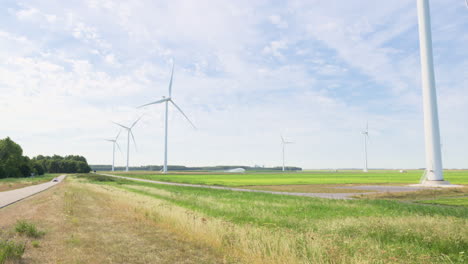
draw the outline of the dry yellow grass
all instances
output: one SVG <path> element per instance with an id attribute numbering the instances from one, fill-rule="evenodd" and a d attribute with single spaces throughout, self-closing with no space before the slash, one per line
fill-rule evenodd
<path id="1" fill-rule="evenodd" d="M 158 198 L 127 191 L 116 186 L 91 183 L 83 179 L 69 178 L 64 184 L 0 211 L 0 229 L 10 229 L 18 219 L 25 219 L 37 224 L 40 229 L 47 232 L 36 249 L 29 241 L 24 258 L 24 263 L 227 263 L 380 263 L 452 263 L 450 259 L 445 259 L 443 254 L 436 258 L 428 252 L 411 250 L 422 250 L 412 246 L 426 240 L 429 244 L 450 241 L 464 242 L 468 236 L 467 219 L 443 216 L 421 215 L 382 217 L 351 217 L 328 219 L 315 219 L 312 226 L 305 221 L 302 230 L 273 226 L 259 226 L 248 224 L 237 224 L 226 221 L 221 217 L 209 217 Z M 146 186 L 125 186 L 164 197 L 183 194 Z M 217 206 L 225 206 L 227 210 L 241 210 L 236 204 L 219 203 L 221 198 L 196 197 L 201 204 L 216 202 Z M 258 212 L 258 215 L 276 217 L 267 210 Z M 394 251 L 407 251 L 401 258 Z"/>
<path id="2" fill-rule="evenodd" d="M 106 190 L 99 186 L 90 187 L 76 182 L 67 182 L 52 189 L 13 205 L 0 210 L 0 230 L 11 230 L 17 220 L 26 219 L 46 231 L 45 236 L 39 240 L 39 245 L 28 240 L 26 251 L 23 257 L 23 263 L 220 263 L 224 262 L 220 254 L 202 244 L 190 241 L 165 229 L 159 224 L 146 216 L 139 208 L 138 204 L 120 199 L 115 199 L 118 193 Z"/>
<path id="3" fill-rule="evenodd" d="M 432 216 L 408 216 L 384 218 L 380 217 L 357 217 L 331 220 L 316 220 L 315 226 L 320 226 L 320 230 L 309 229 L 298 231 L 286 228 L 274 227 L 264 227 L 234 224 L 218 218 L 213 218 L 182 208 L 161 200 L 122 190 L 109 186 L 103 187 L 90 184 L 88 188 L 93 188 L 98 192 L 114 192 L 119 199 L 132 202 L 150 218 L 170 229 L 194 241 L 199 241 L 213 248 L 218 248 L 230 259 L 238 259 L 245 263 L 446 263 L 451 261 L 447 259 L 436 259 L 421 252 L 413 252 L 409 249 L 408 255 L 401 259 L 395 256 L 393 250 L 405 250 L 412 239 L 416 241 L 420 239 L 429 241 L 461 239 L 467 238 L 466 219 L 462 219 Z M 149 187 L 133 186 L 131 188 L 165 196 L 170 194 L 165 191 Z M 395 240 L 395 248 L 389 247 L 386 241 Z M 431 233 L 427 232 L 427 226 L 431 226 Z M 262 215 L 270 212 L 261 212 Z M 208 201 L 198 200 L 202 203 Z M 234 210 L 238 208 L 228 208 Z"/>
<path id="4" fill-rule="evenodd" d="M 27 182 L 4 182 L 0 183 L 0 192 L 12 190 L 30 186 L 43 183 L 49 181 L 49 179 L 46 179 L 41 181 Z"/>

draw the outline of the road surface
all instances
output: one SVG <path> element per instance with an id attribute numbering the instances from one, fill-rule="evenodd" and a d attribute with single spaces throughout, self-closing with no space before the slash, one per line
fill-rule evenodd
<path id="1" fill-rule="evenodd" d="M 59 183 L 67 176 L 62 175 L 57 177 L 56 176 L 57 181 L 52 181 L 44 183 L 26 187 L 18 189 L 8 191 L 0 192 L 0 208 L 2 208 L 19 201 L 33 195 L 43 191 Z"/>

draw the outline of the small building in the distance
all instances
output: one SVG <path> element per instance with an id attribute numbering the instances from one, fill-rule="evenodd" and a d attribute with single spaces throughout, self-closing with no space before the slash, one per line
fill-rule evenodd
<path id="1" fill-rule="evenodd" d="M 245 173 L 246 170 L 243 168 L 235 168 L 233 169 L 228 170 L 225 172 L 232 173 Z"/>

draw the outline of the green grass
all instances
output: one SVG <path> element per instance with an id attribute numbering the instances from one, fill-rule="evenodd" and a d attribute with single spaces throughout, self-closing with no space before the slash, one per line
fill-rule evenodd
<path id="1" fill-rule="evenodd" d="M 389 200 L 337 200 L 243 192 L 161 185 L 123 180 L 106 181 L 102 179 L 93 183 L 113 186 L 131 192 L 154 198 L 187 209 L 187 213 L 194 212 L 236 225 L 239 230 L 251 226 L 289 237 L 288 243 L 293 243 L 300 257 L 312 262 L 318 258 L 310 245 L 316 239 L 327 245 L 327 251 L 320 253 L 328 256 L 340 254 L 340 262 L 348 262 L 359 255 L 370 263 L 385 263 L 389 262 L 408 263 L 463 263 L 464 253 L 468 247 L 468 208 L 406 203 Z M 375 249 L 375 253 L 367 253 Z"/>
<path id="2" fill-rule="evenodd" d="M 25 250 L 25 246 L 24 244 L 6 240 L 0 240 L 0 264 L 2 264 L 10 260 L 17 260 L 21 259 L 22 255 L 23 255 Z"/>
<path id="3" fill-rule="evenodd" d="M 35 224 L 29 222 L 25 220 L 19 220 L 15 225 L 15 231 L 20 234 L 25 235 L 32 238 L 37 238 L 41 237 L 46 233 L 43 231 L 38 230 Z"/>
<path id="4" fill-rule="evenodd" d="M 439 198 L 441 199 L 428 200 L 418 201 L 419 203 L 430 204 L 448 205 L 459 206 L 464 206 L 468 207 L 468 197 L 457 197 L 453 198 Z"/>
<path id="5" fill-rule="evenodd" d="M 0 184 L 5 183 L 24 182 L 34 182 L 39 181 L 50 180 L 59 175 L 57 174 L 45 174 L 43 175 L 31 177 L 10 178 L 0 178 Z"/>
<path id="6" fill-rule="evenodd" d="M 213 173 L 199 174 L 185 174 L 181 173 L 169 174 L 163 174 L 151 172 L 134 172 L 126 173 L 118 172 L 113 174 L 131 177 L 172 182 L 176 182 L 196 184 L 218 185 L 231 186 L 266 185 L 316 184 L 405 184 L 418 183 L 423 173 L 423 170 L 410 170 L 405 173 L 400 173 L 394 170 L 372 170 L 367 173 L 359 171 L 341 171 L 337 172 L 317 171 L 313 171 L 286 173 L 257 173 L 235 174 L 217 174 Z M 446 170 L 444 178 L 454 184 L 468 184 L 468 170 Z"/>

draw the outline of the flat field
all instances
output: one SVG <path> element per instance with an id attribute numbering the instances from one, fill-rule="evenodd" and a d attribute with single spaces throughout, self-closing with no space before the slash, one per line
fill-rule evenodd
<path id="1" fill-rule="evenodd" d="M 389 197 L 375 196 L 368 199 L 338 200 L 244 192 L 154 184 L 89 174 L 85 175 L 70 175 L 62 184 L 8 207 L 0 209 L 0 243 L 7 242 L 26 246 L 21 263 L 274 263 L 467 263 L 466 250 L 468 246 L 468 206 L 420 204 L 407 201 L 415 198 L 427 200 L 433 193 L 402 194 Z M 44 234 L 37 238 L 31 238 L 14 231 L 18 221 L 26 221 L 35 225 Z M 466 195 L 464 191 L 443 190 L 445 196 Z"/>
<path id="2" fill-rule="evenodd" d="M 405 173 L 401 173 L 396 170 L 372 170 L 367 173 L 355 170 L 333 172 L 325 171 L 314 171 L 275 173 L 252 173 L 238 174 L 216 173 L 177 173 L 162 174 L 158 172 L 138 171 L 126 173 L 124 172 L 113 172 L 111 174 L 161 181 L 213 185 L 233 186 L 266 185 L 293 185 L 316 184 L 413 184 L 418 183 L 423 173 L 423 170 L 409 170 Z M 468 170 L 445 170 L 445 179 L 454 184 L 468 184 Z"/>
<path id="3" fill-rule="evenodd" d="M 463 206 L 449 206 L 417 204 L 392 200 L 373 199 L 355 200 L 337 200 L 221 190 L 162 185 L 98 176 L 90 177 L 84 176 L 77 179 L 82 183 L 101 186 L 111 191 L 116 196 L 129 201 L 149 198 L 143 202 L 137 202 L 134 206 L 145 212 L 148 218 L 165 225 L 178 234 L 207 245 L 224 255 L 224 259 L 234 260 L 241 263 L 466 263 L 465 251 L 468 246 L 468 208 Z"/>

